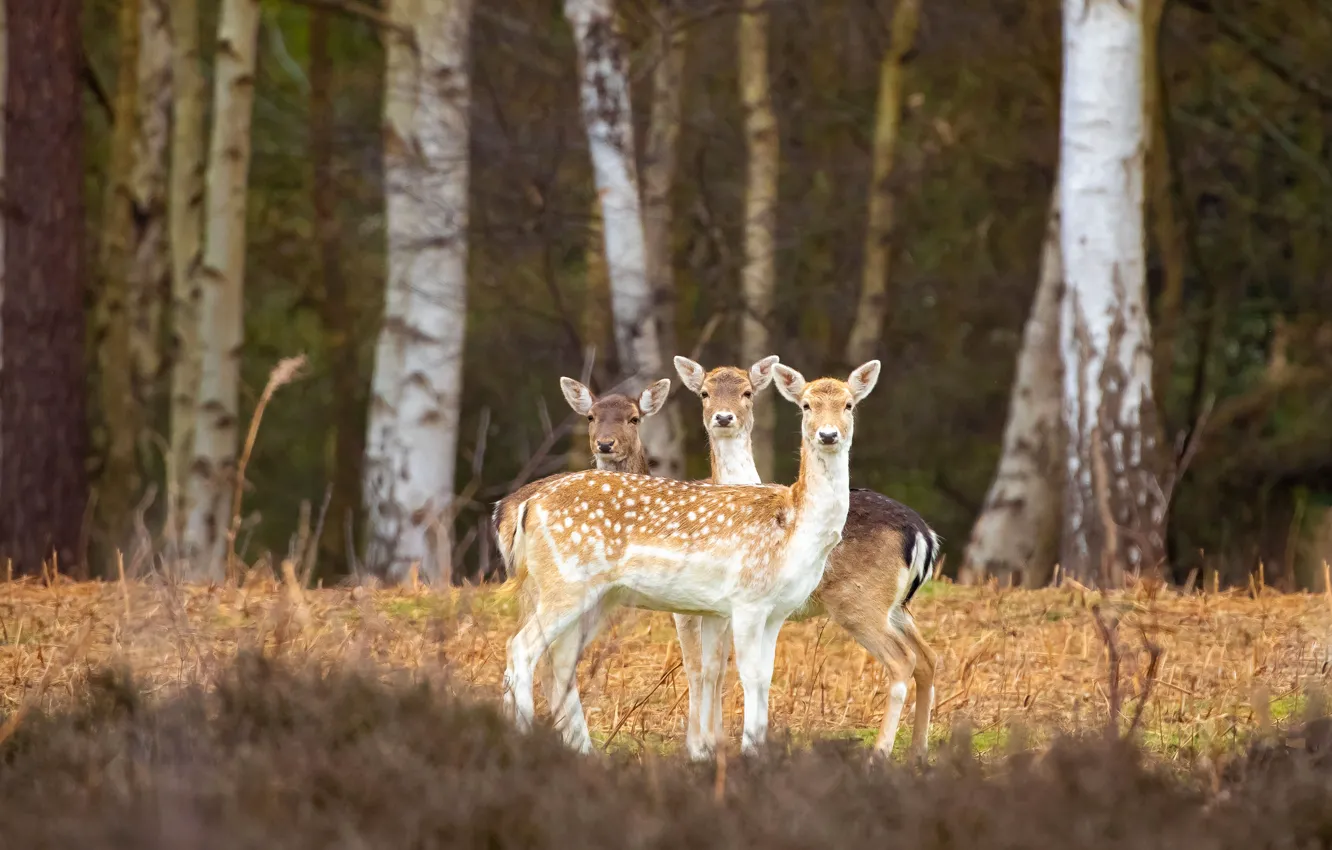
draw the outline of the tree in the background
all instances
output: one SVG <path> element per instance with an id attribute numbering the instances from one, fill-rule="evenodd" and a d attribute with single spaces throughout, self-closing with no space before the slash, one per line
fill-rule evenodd
<path id="1" fill-rule="evenodd" d="M 769 336 L 775 281 L 775 247 L 778 199 L 779 133 L 771 95 L 768 42 L 769 17 L 766 0 L 745 0 L 738 22 L 738 61 L 747 163 L 747 175 L 745 187 L 744 242 L 745 259 L 742 274 L 742 315 L 740 325 L 740 360 L 749 364 L 772 354 Z M 754 399 L 754 426 L 752 436 L 755 464 L 761 480 L 770 481 L 773 475 L 775 414 L 773 393 L 759 393 Z"/>
<path id="2" fill-rule="evenodd" d="M 659 341 L 653 294 L 649 283 L 644 229 L 640 203 L 625 48 L 616 28 L 611 0 L 565 0 L 564 11 L 574 33 L 580 62 L 580 98 L 597 190 L 601 203 L 614 332 L 621 369 L 642 383 L 664 375 L 664 362 Z M 642 423 L 641 438 L 655 474 L 676 479 L 684 475 L 682 447 L 669 423 L 653 417 Z"/>
<path id="3" fill-rule="evenodd" d="M 444 580 L 451 565 L 451 534 L 466 314 L 471 84 L 470 56 L 471 0 L 392 0 L 388 12 L 396 30 L 388 34 L 384 111 L 388 264 L 385 314 L 377 343 L 365 459 L 365 496 L 369 522 L 365 564 L 375 572 L 400 581 L 416 563 L 425 581 Z"/>
<path id="4" fill-rule="evenodd" d="M 0 199 L 6 197 L 4 164 L 5 152 L 4 142 L 6 134 L 5 116 L 8 56 L 7 51 L 6 0 L 0 0 Z M 7 225 L 4 215 L 0 215 L 0 317 L 3 317 L 3 308 L 5 285 L 5 245 L 4 236 Z M 0 321 L 0 383 L 2 383 L 4 370 L 3 321 Z M 0 420 L 3 420 L 3 395 L 0 393 Z M 0 438 L 0 457 L 2 457 L 4 448 L 3 440 Z M 3 425 L 0 421 L 0 434 L 3 434 Z"/>
<path id="5" fill-rule="evenodd" d="M 965 584 L 979 581 L 988 575 L 1018 578 L 1023 586 L 1039 586 L 1049 582 L 1058 552 L 1064 452 L 1059 324 L 1064 283 L 1060 251 L 1060 222 L 1059 195 L 1057 185 L 1050 206 L 1037 286 L 1019 351 L 998 467 L 967 545 L 959 577 Z"/>
<path id="6" fill-rule="evenodd" d="M 894 204 L 892 180 L 904 101 L 906 64 L 914 46 L 920 15 L 920 0 L 898 0 L 893 16 L 888 47 L 880 62 L 878 102 L 873 144 L 872 165 L 861 289 L 855 315 L 843 357 L 845 363 L 858 364 L 874 358 L 884 330 L 888 306 L 888 295 L 894 219 Z"/>
<path id="7" fill-rule="evenodd" d="M 1145 291 L 1144 192 L 1143 0 L 1065 0 L 1060 162 L 1061 246 L 1067 284 L 1060 326 L 1065 412 L 1068 438 L 1061 564 L 1065 573 L 1085 583 L 1108 588 L 1121 584 L 1127 572 L 1156 570 L 1164 560 L 1164 503 L 1158 475 L 1161 451 L 1151 369 L 1151 343 Z"/>
<path id="8" fill-rule="evenodd" d="M 654 312 L 662 363 L 669 363 L 677 353 L 676 312 L 677 295 L 673 264 L 672 242 L 673 224 L 672 196 L 678 167 L 678 143 L 682 122 L 682 105 L 688 32 L 683 19 L 684 0 L 662 0 L 655 9 L 657 55 L 652 77 L 652 95 L 644 157 L 642 184 L 647 281 L 655 304 Z M 669 403 L 662 418 L 670 442 L 665 455 L 675 467 L 671 477 L 684 477 L 684 429 L 679 405 Z"/>
<path id="9" fill-rule="evenodd" d="M 62 572 L 75 575 L 84 571 L 80 541 L 88 494 L 85 464 L 88 445 L 85 396 L 84 236 L 85 226 L 82 105 L 79 78 L 81 39 L 79 0 L 9 0 L 5 22 L 7 64 L 4 161 L 4 299 L 0 314 L 4 346 L 0 383 L 0 563 L 11 561 L 16 574 L 33 574 L 55 554 Z"/>
<path id="10" fill-rule="evenodd" d="M 167 212 L 172 105 L 172 47 L 169 0 L 141 0 L 137 93 L 137 130 L 130 187 L 135 214 L 133 258 L 130 269 L 127 314 L 129 319 L 134 398 L 143 414 L 138 440 L 142 443 L 144 428 L 158 428 L 157 408 L 160 400 L 163 357 L 161 332 L 164 309 L 169 290 L 171 272 Z"/>
<path id="11" fill-rule="evenodd" d="M 118 15 L 118 51 L 116 85 L 108 174 L 101 231 L 95 325 L 100 417 L 97 443 L 101 462 L 95 487 L 97 530 L 107 546 L 101 555 L 109 560 L 116 549 L 124 549 L 131 530 L 131 515 L 142 479 L 136 451 L 136 440 L 142 416 L 135 399 L 127 307 L 134 250 L 136 213 L 131 183 L 135 165 L 135 145 L 138 135 L 138 82 L 141 0 L 121 0 Z"/>
<path id="12" fill-rule="evenodd" d="M 312 206 L 314 215 L 316 262 L 322 285 L 319 300 L 321 318 L 328 343 L 333 396 L 333 450 L 327 456 L 327 477 L 331 486 L 324 536 L 320 543 L 325 557 L 337 565 L 345 565 L 349 543 L 346 532 L 360 504 L 361 462 L 364 449 L 364 426 L 358 401 L 361 396 L 352 314 L 340 246 L 342 236 L 338 208 L 338 188 L 334 165 L 336 128 L 334 102 L 333 60 L 329 49 L 333 13 L 318 6 L 309 11 L 310 161 L 312 172 Z"/>
<path id="13" fill-rule="evenodd" d="M 200 374 L 199 311 L 201 295 L 200 266 L 202 258 L 202 211 L 204 196 L 204 79 L 200 65 L 198 0 L 172 0 L 169 16 L 172 42 L 172 110 L 170 168 L 168 195 L 169 238 L 171 247 L 170 394 L 170 434 L 167 458 L 167 493 L 168 503 L 166 536 L 174 557 L 178 555 L 186 521 L 191 514 L 189 471 L 193 456 L 197 393 Z"/>
<path id="14" fill-rule="evenodd" d="M 688 32 L 681 19 L 682 0 L 662 0 L 655 8 L 655 60 L 652 77 L 652 98 L 643 166 L 643 212 L 648 280 L 655 300 L 659 338 L 663 361 L 669 362 L 676 353 L 676 296 L 672 255 L 672 237 L 673 221 L 671 199 L 678 163 L 678 142 L 682 121 L 681 114 Z"/>
<path id="15" fill-rule="evenodd" d="M 204 220 L 204 243 L 200 273 L 200 378 L 197 390 L 193 455 L 188 481 L 191 509 L 186 530 L 186 548 L 195 569 L 205 576 L 221 578 L 231 502 L 234 485 L 239 419 L 240 359 L 243 336 L 243 293 L 246 247 L 247 177 L 251 151 L 250 131 L 254 98 L 254 79 L 260 9 L 259 0 L 223 0 L 220 17 L 213 103 L 214 112 L 208 158 Z"/>

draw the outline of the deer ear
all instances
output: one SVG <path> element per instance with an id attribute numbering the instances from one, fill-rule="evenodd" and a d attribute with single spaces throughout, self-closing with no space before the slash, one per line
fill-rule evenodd
<path id="1" fill-rule="evenodd" d="M 754 393 L 762 391 L 773 381 L 773 366 L 779 362 L 779 356 L 771 355 L 756 362 L 750 367 L 749 376 Z"/>
<path id="2" fill-rule="evenodd" d="M 641 414 L 645 417 L 653 415 L 661 410 L 669 396 L 670 384 L 670 379 L 661 379 L 648 387 L 642 393 L 638 401 Z"/>
<path id="3" fill-rule="evenodd" d="M 867 362 L 854 370 L 851 374 L 847 382 L 853 396 L 854 401 L 858 403 L 872 391 L 878 380 L 880 373 L 881 365 L 879 360 L 875 359 Z"/>
<path id="4" fill-rule="evenodd" d="M 806 383 L 804 377 L 797 371 L 781 364 L 774 364 L 773 369 L 776 386 L 781 395 L 798 406 L 801 402 L 800 398 Z"/>
<path id="5" fill-rule="evenodd" d="M 701 394 L 706 371 L 700 364 L 688 358 L 681 356 L 674 356 L 674 364 L 684 386 L 696 394 Z"/>
<path id="6" fill-rule="evenodd" d="M 595 399 L 589 389 L 579 382 L 567 377 L 562 377 L 560 381 L 562 392 L 568 404 L 578 415 L 585 416 L 589 414 L 594 403 Z"/>

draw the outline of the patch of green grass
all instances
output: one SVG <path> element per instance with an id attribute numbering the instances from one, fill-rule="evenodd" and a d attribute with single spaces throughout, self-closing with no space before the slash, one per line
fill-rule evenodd
<path id="1" fill-rule="evenodd" d="M 456 607 L 452 599 L 447 596 L 430 593 L 407 597 L 399 597 L 380 600 L 377 604 L 379 612 L 389 618 L 414 622 L 419 622 L 436 617 L 448 616 L 454 613 Z"/>
<path id="2" fill-rule="evenodd" d="M 923 584 L 918 588 L 912 601 L 923 600 L 936 599 L 951 595 L 956 591 L 959 586 L 950 582 L 934 581 L 933 580 Z"/>
<path id="3" fill-rule="evenodd" d="M 1275 723 L 1280 723 L 1302 714 L 1308 703 L 1307 696 L 1297 693 L 1293 693 L 1282 697 L 1272 700 L 1269 706 L 1269 711 L 1272 719 Z"/>

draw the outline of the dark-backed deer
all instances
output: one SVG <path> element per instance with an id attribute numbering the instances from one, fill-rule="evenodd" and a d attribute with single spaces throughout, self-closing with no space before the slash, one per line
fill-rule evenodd
<path id="1" fill-rule="evenodd" d="M 883 754 L 891 752 L 906 695 L 906 680 L 913 677 L 918 688 L 911 749 L 917 757 L 925 757 L 934 692 L 935 654 L 925 643 L 907 607 L 918 588 L 932 577 L 940 550 L 939 538 L 915 510 L 871 490 L 852 489 L 841 543 L 831 552 L 821 582 L 808 601 L 788 618 L 794 622 L 827 613 L 888 669 L 890 685 L 888 704 L 875 748 Z M 710 371 L 688 358 L 673 359 L 683 384 L 702 399 L 703 423 L 710 441 L 713 480 L 720 484 L 747 484 L 759 481 L 752 457 L 752 397 L 768 384 L 735 367 L 719 367 Z M 676 617 L 682 645 L 682 661 L 690 686 L 690 715 L 687 748 L 694 757 L 706 756 L 723 736 L 723 690 L 728 654 L 729 622 L 719 617 Z"/>
<path id="2" fill-rule="evenodd" d="M 578 381 L 563 376 L 560 382 L 564 397 L 576 414 L 587 417 L 589 449 L 597 469 L 648 475 L 649 463 L 639 433 L 640 420 L 660 412 L 669 395 L 670 379 L 662 379 L 652 384 L 635 399 L 619 393 L 611 393 L 598 397 Z M 551 647 L 540 667 L 542 686 L 559 726 L 587 729 L 576 687 L 576 664 L 581 648 L 573 645 L 573 634 Z M 508 573 L 512 574 L 511 556 L 518 505 L 571 473 L 562 473 L 528 483 L 496 504 L 492 516 L 500 553 Z M 530 586 L 519 596 L 523 607 L 528 608 L 535 604 L 535 588 Z"/>
<path id="3" fill-rule="evenodd" d="M 872 391 L 881 369 L 877 359 L 858 367 L 845 382 L 827 377 L 808 382 L 796 371 L 780 365 L 774 367 L 780 393 L 802 409 L 800 474 L 792 487 L 774 484 L 739 486 L 686 482 L 598 470 L 569 474 L 518 505 L 510 553 L 517 583 L 536 583 L 536 604 L 508 644 L 504 703 L 521 728 L 533 721 L 533 677 L 538 660 L 555 643 L 574 631 L 578 651 L 611 609 L 623 605 L 681 613 L 729 617 L 733 631 L 737 666 L 745 696 L 742 748 L 750 753 L 766 741 L 769 693 L 777 638 L 788 615 L 805 605 L 822 578 L 827 557 L 840 540 L 849 507 L 849 459 L 854 429 L 854 407 Z M 590 748 L 590 740 L 573 740 L 565 739 L 582 750 Z"/>

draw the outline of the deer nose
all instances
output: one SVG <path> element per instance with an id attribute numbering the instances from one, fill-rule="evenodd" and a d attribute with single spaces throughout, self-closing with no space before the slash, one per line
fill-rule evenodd
<path id="1" fill-rule="evenodd" d="M 835 429 L 819 429 L 817 433 L 820 442 L 825 445 L 833 445 L 839 442 L 841 436 L 839 430 Z"/>
<path id="2" fill-rule="evenodd" d="M 713 415 L 714 424 L 720 427 L 728 427 L 733 423 L 735 418 L 733 414 L 728 412 L 718 412 Z"/>
<path id="3" fill-rule="evenodd" d="M 601 453 L 609 454 L 613 451 L 614 445 L 614 439 L 607 441 L 597 440 L 596 442 L 598 450 Z"/>

